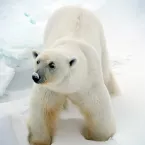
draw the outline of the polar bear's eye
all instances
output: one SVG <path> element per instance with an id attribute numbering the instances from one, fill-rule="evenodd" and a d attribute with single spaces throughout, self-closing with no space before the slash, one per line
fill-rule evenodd
<path id="1" fill-rule="evenodd" d="M 53 62 L 51 62 L 48 64 L 49 68 L 54 69 L 55 69 L 55 63 Z"/>
<path id="2" fill-rule="evenodd" d="M 40 59 L 39 61 L 38 59 L 36 63 L 39 64 L 40 63 Z"/>

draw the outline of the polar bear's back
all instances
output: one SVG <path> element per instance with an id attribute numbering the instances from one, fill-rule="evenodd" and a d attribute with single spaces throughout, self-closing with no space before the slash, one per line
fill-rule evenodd
<path id="1" fill-rule="evenodd" d="M 87 42 L 95 46 L 96 48 L 100 46 L 100 34 L 102 30 L 102 28 L 100 22 L 94 14 L 88 10 L 74 6 L 66 6 L 57 10 L 53 13 L 46 26 L 44 38 L 44 43 L 47 48 L 49 48 L 55 41 L 56 40 L 60 38 L 67 37 L 72 37 L 78 39 L 83 39 Z"/>

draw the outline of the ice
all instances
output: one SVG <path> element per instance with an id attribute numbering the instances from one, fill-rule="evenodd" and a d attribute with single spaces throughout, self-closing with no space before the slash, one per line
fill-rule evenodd
<path id="1" fill-rule="evenodd" d="M 14 76 L 15 72 L 13 68 L 8 67 L 5 63 L 4 60 L 1 59 L 0 62 L 0 71 L 1 69 L 0 74 L 0 97 L 4 95 L 5 91 L 7 88 L 9 84 Z"/>

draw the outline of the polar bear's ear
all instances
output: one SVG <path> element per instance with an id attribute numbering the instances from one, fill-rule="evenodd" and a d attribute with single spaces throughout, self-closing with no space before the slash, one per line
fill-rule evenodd
<path id="1" fill-rule="evenodd" d="M 32 55 L 34 59 L 39 55 L 39 52 L 33 49 L 32 51 Z"/>
<path id="2" fill-rule="evenodd" d="M 70 67 L 74 66 L 76 63 L 77 61 L 78 60 L 74 57 L 70 59 L 69 62 Z"/>

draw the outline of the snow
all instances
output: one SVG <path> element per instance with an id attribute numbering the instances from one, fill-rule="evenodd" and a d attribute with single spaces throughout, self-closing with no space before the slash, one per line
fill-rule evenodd
<path id="1" fill-rule="evenodd" d="M 6 89 L 8 85 L 11 81 L 15 73 L 14 69 L 7 66 L 4 62 L 5 61 L 0 61 L 0 69 L 4 71 L 1 71 L 0 74 L 0 96 L 4 96 L 2 95 L 4 94 Z"/>
<path id="2" fill-rule="evenodd" d="M 106 142 L 98 142 L 85 140 L 80 133 L 80 131 L 82 124 L 82 118 L 75 106 L 71 105 L 69 109 L 65 111 L 61 114 L 61 120 L 59 121 L 58 128 L 53 145 L 69 145 L 73 144 L 80 145 L 145 145 L 145 131 L 144 127 L 145 117 L 145 67 L 144 63 L 145 59 L 145 10 L 144 12 L 145 2 L 142 0 L 123 0 L 97 1 L 93 0 L 89 1 L 85 0 L 79 0 L 78 3 L 86 6 L 98 14 L 104 26 L 112 66 L 113 70 L 121 88 L 122 95 L 112 99 L 117 125 L 117 132 L 113 138 Z M 9 46 L 11 54 L 15 54 L 13 49 L 17 49 L 21 50 L 34 47 L 40 48 L 42 44 L 42 33 L 46 20 L 54 9 L 60 6 L 59 4 L 68 4 L 77 3 L 76 1 L 65 1 L 53 0 L 54 2 L 47 0 L 37 1 L 37 3 L 32 0 L 31 1 L 27 0 L 23 1 L 12 0 L 6 1 L 2 0 L 0 9 L 3 13 L 0 14 L 0 29 L 1 33 L 0 36 Z M 31 90 L 32 83 L 31 78 L 32 71 L 30 63 L 27 63 L 23 60 L 24 56 L 31 57 L 23 54 L 21 58 L 13 56 L 17 63 L 21 60 L 23 64 L 18 68 L 14 67 L 16 72 L 12 81 L 9 85 L 5 95 L 0 100 L 0 145 L 27 145 L 26 134 L 27 136 L 26 121 L 28 110 L 29 95 Z M 31 19 L 37 22 L 35 24 L 30 23 Z M 31 17 L 26 17 L 24 13 L 28 13 Z M 4 47 L 4 51 L 6 55 L 8 54 L 6 49 Z M 12 68 L 13 61 L 8 65 Z"/>

